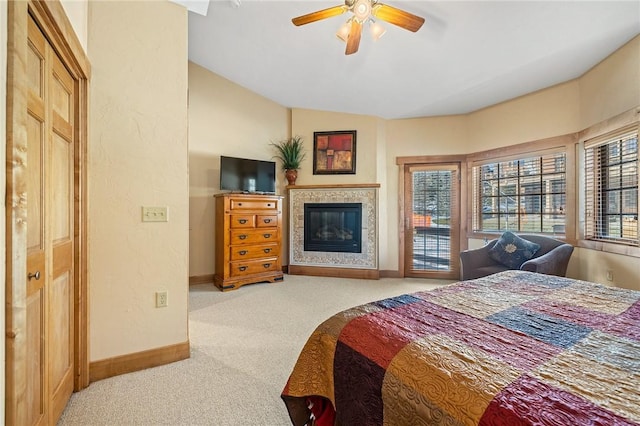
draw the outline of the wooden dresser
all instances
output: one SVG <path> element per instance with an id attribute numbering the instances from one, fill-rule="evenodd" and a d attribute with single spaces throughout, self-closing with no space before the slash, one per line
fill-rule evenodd
<path id="1" fill-rule="evenodd" d="M 283 280 L 281 255 L 282 227 L 282 197 L 273 195 L 235 194 L 217 194 L 215 198 L 215 235 L 215 267 L 214 284 L 223 291 L 236 289 L 246 284 L 262 282 L 274 282 Z"/>

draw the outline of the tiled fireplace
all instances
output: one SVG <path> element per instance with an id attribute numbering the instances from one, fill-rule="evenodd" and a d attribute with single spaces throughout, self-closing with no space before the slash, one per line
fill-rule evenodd
<path id="1" fill-rule="evenodd" d="M 361 253 L 362 247 L 362 203 L 340 203 L 304 203 L 304 234 L 303 241 L 304 251 Z"/>
<path id="2" fill-rule="evenodd" d="M 297 185 L 288 187 L 289 217 L 289 262 L 288 273 L 293 274 L 361 278 L 379 278 L 378 270 L 377 199 L 379 184 L 355 184 L 351 185 Z"/>

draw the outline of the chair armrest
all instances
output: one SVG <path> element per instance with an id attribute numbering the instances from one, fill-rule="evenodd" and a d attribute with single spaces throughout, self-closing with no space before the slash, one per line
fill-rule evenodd
<path id="1" fill-rule="evenodd" d="M 497 263 L 490 257 L 488 253 L 495 243 L 494 239 L 481 248 L 465 250 L 460 253 L 461 271 L 462 280 L 467 280 L 473 278 L 474 274 L 472 273 L 478 268 L 496 265 Z"/>
<path id="2" fill-rule="evenodd" d="M 569 244 L 563 244 L 543 255 L 532 259 L 523 263 L 520 268 L 521 270 L 540 273 L 550 275 L 565 276 L 568 263 L 574 248 Z"/>

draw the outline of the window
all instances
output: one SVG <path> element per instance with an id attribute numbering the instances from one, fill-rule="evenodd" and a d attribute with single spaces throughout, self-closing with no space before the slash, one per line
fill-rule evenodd
<path id="1" fill-rule="evenodd" d="M 637 246 L 639 245 L 638 232 L 638 131 L 636 125 L 635 128 L 620 131 L 585 143 L 585 239 Z"/>
<path id="2" fill-rule="evenodd" d="M 473 167 L 472 171 L 474 188 L 473 197 L 473 230 L 477 232 L 499 232 L 508 230 L 538 233 L 565 234 L 566 196 L 566 155 L 562 152 L 484 164 Z"/>

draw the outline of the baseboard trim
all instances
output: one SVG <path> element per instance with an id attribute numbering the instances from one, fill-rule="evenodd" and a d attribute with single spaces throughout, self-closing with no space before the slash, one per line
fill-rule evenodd
<path id="1" fill-rule="evenodd" d="M 305 275 L 327 277 L 347 278 L 366 279 L 379 279 L 379 271 L 376 269 L 363 269 L 345 268 L 323 267 L 308 266 L 292 265 L 288 265 L 288 273 L 291 275 Z"/>
<path id="2" fill-rule="evenodd" d="M 189 276 L 189 285 L 207 284 L 209 283 L 214 284 L 214 274 L 207 274 L 209 275 L 193 276 Z M 378 270 L 378 278 L 403 278 L 399 271 L 395 270 Z M 284 274 L 289 274 L 290 265 L 283 265 L 282 269 Z M 313 267 L 293 266 L 293 270 L 296 271 L 296 268 L 302 269 L 303 268 L 306 270 Z M 314 274 L 292 273 L 292 275 L 316 275 Z M 340 272 L 344 271 L 347 268 L 332 268 L 335 269 L 339 269 Z M 355 271 L 372 271 L 370 270 L 358 269 Z M 334 276 L 332 275 L 322 274 L 317 276 Z M 347 275 L 334 275 L 338 277 L 346 276 Z M 325 268 L 321 268 L 322 270 L 327 269 Z"/>
<path id="3" fill-rule="evenodd" d="M 93 362 L 89 364 L 89 372 L 90 382 L 93 382 L 115 376 L 159 366 L 186 359 L 190 357 L 190 345 L 188 341 L 182 343 L 144 351 L 115 357 Z"/>
<path id="4" fill-rule="evenodd" d="M 195 276 L 190 276 L 189 279 L 189 285 L 204 284 L 209 283 L 213 284 L 214 282 L 214 274 L 209 274 L 205 275 Z"/>

